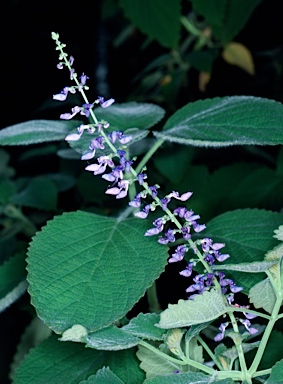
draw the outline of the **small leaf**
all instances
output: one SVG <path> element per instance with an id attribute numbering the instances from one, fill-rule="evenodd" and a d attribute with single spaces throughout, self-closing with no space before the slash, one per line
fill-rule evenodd
<path id="1" fill-rule="evenodd" d="M 218 380 L 214 380 L 212 376 L 205 375 L 201 373 L 195 373 L 189 372 L 187 373 L 183 373 L 173 374 L 169 376 L 156 377 L 147 379 L 144 382 L 144 384 L 232 384 L 235 382 L 231 379 Z"/>
<path id="2" fill-rule="evenodd" d="M 79 125 L 79 122 L 75 120 L 67 121 L 41 120 L 33 120 L 29 121 L 7 127 L 8 128 L 1 129 L 0 134 L 0 145 L 25 145 L 46 142 L 64 140 L 70 130 L 74 128 Z"/>
<path id="3" fill-rule="evenodd" d="M 184 366 L 177 364 L 165 359 L 164 357 L 159 356 L 159 355 L 143 346 L 139 345 L 138 347 L 138 351 L 136 354 L 139 360 L 141 361 L 140 368 L 144 370 L 146 374 L 147 379 L 152 378 L 156 376 L 160 376 L 165 377 L 163 375 L 173 374 L 175 370 L 183 371 Z"/>
<path id="4" fill-rule="evenodd" d="M 226 306 L 224 302 L 223 297 L 220 293 L 215 290 L 207 291 L 200 295 L 196 295 L 193 300 L 179 300 L 177 304 L 169 304 L 167 309 L 160 314 L 160 321 L 157 325 L 158 327 L 167 329 L 172 328 L 184 327 L 202 323 L 213 320 L 224 314 L 226 311 Z"/>
<path id="5" fill-rule="evenodd" d="M 275 304 L 276 300 L 276 296 L 273 288 L 271 283 L 270 282 L 269 278 L 266 278 L 266 279 L 258 283 L 250 289 L 249 293 L 249 297 L 250 301 L 254 306 L 256 308 L 262 308 L 266 311 L 271 314 Z"/>
<path id="6" fill-rule="evenodd" d="M 84 327 L 89 331 L 94 331 L 108 326 L 126 314 L 140 298 L 146 290 L 162 272 L 167 262 L 168 255 L 166 248 L 157 243 L 155 239 L 143 236 L 150 224 L 145 220 L 133 218 L 122 221 L 86 212 L 79 211 L 64 214 L 53 219 L 32 239 L 28 254 L 28 278 L 30 285 L 29 291 L 34 305 L 40 318 L 55 332 L 60 333 L 78 324 Z"/>
<path id="7" fill-rule="evenodd" d="M 96 375 L 93 375 L 88 378 L 88 380 L 81 381 L 79 384 L 105 384 L 109 383 L 114 384 L 125 384 L 125 382 L 119 379 L 119 377 L 112 372 L 108 367 L 103 367 L 102 369 L 98 371 Z"/>
<path id="8" fill-rule="evenodd" d="M 283 359 L 279 361 L 272 367 L 271 373 L 269 377 L 265 383 L 268 384 L 282 384 L 283 370 Z"/>
<path id="9" fill-rule="evenodd" d="M 279 228 L 274 231 L 275 233 L 274 237 L 281 241 L 283 241 L 283 225 L 281 225 L 278 227 Z"/>
<path id="10" fill-rule="evenodd" d="M 78 324 L 75 325 L 63 332 L 62 337 L 58 340 L 63 341 L 68 341 L 79 342 L 83 342 L 84 337 L 87 336 L 88 333 L 86 328 Z"/>
<path id="11" fill-rule="evenodd" d="M 3 264 L 0 267 L 0 312 L 4 311 L 4 310 L 14 302 L 26 291 L 27 287 L 26 276 L 26 272 L 25 255 L 22 253 L 18 253 L 13 256 Z"/>
<path id="12" fill-rule="evenodd" d="M 206 147 L 223 147 L 233 145 L 272 145 L 283 144 L 282 116 L 283 108 L 282 104 L 273 100 L 249 96 L 233 96 L 227 97 L 202 100 L 194 102 L 188 104 L 173 114 L 167 121 L 161 132 L 154 132 L 155 136 L 162 139 L 187 145 Z"/>
<path id="13" fill-rule="evenodd" d="M 253 58 L 251 53 L 248 49 L 247 47 L 240 43 L 236 42 L 229 42 L 225 47 L 222 53 L 222 56 L 225 61 L 229 64 L 237 66 L 242 69 L 246 72 L 251 75 L 255 75 L 255 70 Z"/>
<path id="14" fill-rule="evenodd" d="M 126 102 L 128 103 L 114 104 L 106 109 L 101 107 L 95 108 L 95 114 L 100 121 L 101 119 L 106 120 L 112 127 L 112 125 L 116 127 L 123 132 L 130 128 L 138 128 L 142 130 L 147 130 L 156 124 L 164 117 L 165 111 L 164 109 L 154 104 L 146 103 L 130 102 Z"/>
<path id="15" fill-rule="evenodd" d="M 140 339 L 127 333 L 121 329 L 115 326 L 111 326 L 101 330 L 91 333 L 84 337 L 84 341 L 86 342 L 86 346 L 92 348 L 100 350 L 118 351 L 119 350 L 131 348 L 139 344 Z"/>
<path id="16" fill-rule="evenodd" d="M 141 312 L 137 317 L 133 318 L 129 323 L 122 328 L 124 331 L 129 333 L 135 336 L 145 339 L 160 341 L 163 340 L 164 331 L 154 325 L 160 320 L 160 315 L 153 313 L 149 313 L 145 314 Z"/>
<path id="17" fill-rule="evenodd" d="M 210 320 L 209 322 L 207 322 L 195 325 L 192 325 L 187 332 L 185 336 L 186 343 L 187 342 L 188 342 L 193 338 L 196 336 L 198 336 L 200 332 L 208 326 L 211 322 Z"/>
<path id="18" fill-rule="evenodd" d="M 275 264 L 279 263 L 275 261 L 266 262 L 268 261 L 262 261 L 264 262 L 244 263 L 234 264 L 220 265 L 216 265 L 212 266 L 213 271 L 214 270 L 229 270 L 241 272 L 252 273 L 258 273 L 263 272 L 267 270 Z"/>
<path id="19" fill-rule="evenodd" d="M 40 176 L 31 179 L 26 187 L 21 191 L 13 196 L 11 199 L 12 202 L 21 206 L 30 207 L 45 210 L 55 210 L 57 203 L 57 189 L 52 181 L 46 177 Z"/>
<path id="20" fill-rule="evenodd" d="M 118 0 L 125 13 L 125 16 L 129 18 L 133 24 L 150 37 L 157 40 L 162 45 L 167 48 L 175 47 L 179 39 L 180 30 L 181 2 L 174 0 L 166 0 L 166 3 L 162 0 L 135 0 L 135 2 L 128 0 Z"/>

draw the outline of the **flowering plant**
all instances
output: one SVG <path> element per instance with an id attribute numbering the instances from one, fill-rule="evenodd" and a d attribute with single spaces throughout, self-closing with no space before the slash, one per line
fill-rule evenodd
<path id="1" fill-rule="evenodd" d="M 81 205 L 81 210 L 59 213 L 37 232 L 29 245 L 27 261 L 29 292 L 38 317 L 32 327 L 47 339 L 30 352 L 16 370 L 13 378 L 15 384 L 56 382 L 97 383 L 215 383 L 252 382 L 279 383 L 283 373 L 283 359 L 266 357 L 282 334 L 277 327 L 282 319 L 281 307 L 283 298 L 283 230 L 281 213 L 263 209 L 237 209 L 222 213 L 205 224 L 195 207 L 205 211 L 189 187 L 206 174 L 198 167 L 193 169 L 191 147 L 209 147 L 218 148 L 232 146 L 277 145 L 283 143 L 281 123 L 283 106 L 274 100 L 245 96 L 217 98 L 190 103 L 177 111 L 153 132 L 148 130 L 164 119 L 165 111 L 157 105 L 131 102 L 117 105 L 112 98 L 106 100 L 100 95 L 92 102 L 86 96 L 88 77 L 83 73 L 80 77 L 75 71 L 74 58 L 66 53 L 57 33 L 51 33 L 59 54 L 58 69 L 68 69 L 72 83 L 52 98 L 63 103 L 71 96 L 81 95 L 83 103 L 71 107 L 71 112 L 61 113 L 61 122 L 48 123 L 39 121 L 6 128 L 0 132 L 1 145 L 30 144 L 64 139 L 72 149 L 61 149 L 60 155 L 66 159 L 80 158 L 85 179 L 80 185 L 82 195 L 87 196 L 92 205 Z M 1 180 L 4 223 L 14 220 L 21 224 L 21 230 L 32 235 L 35 231 L 34 225 L 17 207 L 26 205 L 30 195 L 37 196 L 33 203 L 36 208 L 52 204 L 50 177 L 31 180 L 20 192 L 14 190 L 8 174 Z M 237 195 L 237 187 L 231 173 L 238 172 L 234 166 L 225 166 L 224 185 L 218 184 L 219 174 L 214 175 L 204 188 L 210 207 L 219 204 L 225 206 L 227 196 Z M 162 306 L 158 298 L 165 295 L 157 287 L 165 270 L 174 275 L 174 284 L 170 284 L 170 291 L 176 292 L 178 284 L 184 288 L 173 304 L 168 301 Z M 249 174 L 242 187 L 247 194 L 257 180 L 270 178 L 268 171 L 257 168 L 247 165 Z M 270 195 L 276 196 L 282 181 L 282 151 L 278 157 L 278 177 Z M 13 290 L 14 300 L 27 288 L 20 275 Z M 6 264 L 6 268 L 18 265 L 23 253 L 19 246 L 17 252 Z M 147 291 L 148 306 L 134 314 L 135 306 Z M 8 294 L 2 300 L 3 309 L 8 306 L 12 296 Z M 74 186 L 67 176 L 66 183 Z"/>

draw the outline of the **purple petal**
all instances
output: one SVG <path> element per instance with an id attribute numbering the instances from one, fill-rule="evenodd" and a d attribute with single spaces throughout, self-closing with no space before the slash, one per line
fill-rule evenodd
<path id="1" fill-rule="evenodd" d="M 79 140 L 82 134 L 73 133 L 75 134 L 70 134 L 66 136 L 65 140 L 68 141 L 75 141 Z"/>
<path id="2" fill-rule="evenodd" d="M 116 187 L 111 188 L 107 189 L 105 193 L 108 194 L 114 195 L 118 195 L 120 192 L 120 188 Z"/>
<path id="3" fill-rule="evenodd" d="M 113 104 L 115 101 L 112 97 L 111 99 L 110 99 L 106 101 L 104 101 L 100 104 L 102 108 L 106 108 Z"/>
<path id="4" fill-rule="evenodd" d="M 95 150 L 92 151 L 87 153 L 82 156 L 81 155 L 81 160 L 88 160 L 93 158 L 95 154 Z"/>

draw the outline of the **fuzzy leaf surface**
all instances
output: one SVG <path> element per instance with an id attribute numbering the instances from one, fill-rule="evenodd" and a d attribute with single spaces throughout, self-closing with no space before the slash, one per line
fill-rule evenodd
<path id="1" fill-rule="evenodd" d="M 283 215 L 279 213 L 264 210 L 254 209 L 242 209 L 225 213 L 218 216 L 207 223 L 207 228 L 203 233 L 207 237 L 211 238 L 215 242 L 220 242 L 226 244 L 222 252 L 230 254 L 230 258 L 225 261 L 226 265 L 240 263 L 261 261 L 264 259 L 265 253 L 278 244 L 278 241 L 273 237 L 274 231 L 283 221 Z M 233 272 L 233 279 L 238 286 L 243 286 L 247 294 L 251 287 L 265 278 L 266 274 L 254 274 L 238 272 Z"/>
<path id="2" fill-rule="evenodd" d="M 88 334 L 84 339 L 87 347 L 89 347 L 100 350 L 110 350 L 114 351 L 131 348 L 137 345 L 140 341 L 138 337 L 133 336 L 126 332 L 122 329 L 115 326 L 111 326 Z"/>
<path id="3" fill-rule="evenodd" d="M 149 103 L 141 103 L 132 101 L 126 103 L 114 104 L 105 109 L 106 108 L 99 107 L 95 109 L 95 113 L 98 119 L 106 120 L 109 124 L 114 126 L 121 131 L 125 132 L 124 131 L 130 128 L 137 128 L 141 129 L 146 130 L 150 128 L 159 122 L 164 116 L 165 110 L 157 105 Z"/>
<path id="4" fill-rule="evenodd" d="M 150 224 L 146 221 L 134 218 L 118 222 L 116 219 L 80 211 L 63 214 L 53 219 L 32 239 L 28 254 L 28 278 L 32 303 L 36 307 L 39 317 L 55 332 L 60 333 L 78 324 L 84 327 L 90 332 L 109 326 L 127 313 L 164 269 L 168 255 L 165 247 L 158 244 L 155 239 L 143 236 Z"/>
<path id="5" fill-rule="evenodd" d="M 162 376 L 163 379 L 165 375 L 171 374 L 177 369 L 181 372 L 184 368 L 184 366 L 174 363 L 160 356 L 154 352 L 143 346 L 139 344 L 138 348 L 138 352 L 136 354 L 138 358 L 141 362 L 139 367 L 144 370 L 146 374 L 147 379 L 152 378 L 156 376 Z"/>
<path id="6" fill-rule="evenodd" d="M 133 349 L 113 352 L 98 351 L 86 348 L 83 343 L 61 342 L 53 335 L 38 346 L 32 349 L 18 369 L 15 374 L 13 384 L 44 384 L 48 383 L 57 384 L 75 384 L 87 379 L 97 371 L 105 366 L 109 367 L 121 380 L 128 384 L 143 383 L 144 375 L 140 369 Z"/>
<path id="7" fill-rule="evenodd" d="M 124 331 L 129 333 L 135 336 L 146 339 L 159 341 L 163 340 L 164 331 L 154 325 L 160 320 L 160 315 L 153 313 L 149 313 L 145 314 L 141 312 L 137 317 L 133 318 L 127 325 L 122 328 Z"/>
<path id="8" fill-rule="evenodd" d="M 258 273 L 263 272 L 267 270 L 272 266 L 278 262 L 272 261 L 262 261 L 264 262 L 245 263 L 222 265 L 213 266 L 212 269 L 215 270 L 226 270 L 242 272 L 249 273 Z"/>
<path id="9" fill-rule="evenodd" d="M 0 131 L 0 145 L 26 145 L 47 142 L 64 140 L 70 130 L 74 128 L 79 125 L 78 121 L 74 120 L 67 121 L 47 120 L 32 120 L 29 121 L 13 125 L 5 128 Z"/>
<path id="10" fill-rule="evenodd" d="M 152 378 L 146 379 L 143 384 L 189 384 L 187 383 L 194 384 L 232 384 L 235 382 L 231 379 L 219 380 L 213 380 L 212 376 L 205 375 L 201 373 L 197 373 L 187 372 L 188 373 L 171 374 L 173 375 L 164 376 L 160 377 L 160 376 Z"/>
<path id="11" fill-rule="evenodd" d="M 261 308 L 262 308 L 266 311 L 271 314 L 275 304 L 276 300 L 276 296 L 274 290 L 270 281 L 269 278 L 264 279 L 266 280 L 261 281 L 252 287 L 249 292 L 249 296 L 250 302 L 254 305 L 256 309 Z"/>
<path id="12" fill-rule="evenodd" d="M 224 147 L 234 145 L 275 145 L 283 143 L 282 116 L 283 108 L 282 104 L 273 100 L 249 96 L 233 96 L 227 97 L 201 100 L 187 104 L 172 115 L 167 121 L 161 132 L 154 132 L 155 136 L 171 142 L 175 142 L 187 145 L 206 147 Z"/>
<path id="13" fill-rule="evenodd" d="M 222 315 L 226 312 L 226 306 L 220 293 L 215 290 L 206 291 L 201 295 L 196 295 L 193 300 L 179 300 L 177 304 L 169 304 L 167 309 L 160 314 L 160 321 L 157 325 L 158 327 L 168 329 L 173 328 L 184 327 L 202 323 L 215 319 Z"/>
<path id="14" fill-rule="evenodd" d="M 108 383 L 115 384 L 125 384 L 125 382 L 119 379 L 119 377 L 112 372 L 108 367 L 103 367 L 102 369 L 98 371 L 96 375 L 91 375 L 88 379 L 81 382 L 78 384 L 104 384 Z"/>
<path id="15" fill-rule="evenodd" d="M 171 0 L 166 0 L 166 3 L 162 0 L 137 0 L 134 2 L 130 0 L 119 0 L 119 4 L 123 9 L 126 17 L 130 19 L 133 24 L 150 37 L 157 40 L 162 45 L 165 47 L 170 48 L 176 45 L 179 39 L 180 27 L 181 5 L 181 1 Z"/>

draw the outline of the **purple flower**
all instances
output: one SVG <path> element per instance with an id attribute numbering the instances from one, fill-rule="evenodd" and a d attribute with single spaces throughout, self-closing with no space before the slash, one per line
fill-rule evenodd
<path id="1" fill-rule="evenodd" d="M 167 261 L 170 263 L 177 262 L 183 260 L 185 254 L 187 250 L 187 247 L 183 245 L 178 245 L 175 251 L 176 252 L 172 254 L 170 259 Z"/>
<path id="2" fill-rule="evenodd" d="M 87 117 L 91 116 L 90 115 L 90 112 L 93 106 L 93 104 L 85 103 L 87 104 L 83 104 L 81 112 L 81 114 L 86 116 Z"/>
<path id="3" fill-rule="evenodd" d="M 145 179 L 147 179 L 147 175 L 144 173 L 140 173 L 139 175 L 138 173 L 138 177 L 137 175 L 139 185 L 142 185 Z"/>
<path id="4" fill-rule="evenodd" d="M 93 158 L 95 154 L 97 148 L 98 149 L 103 149 L 105 148 L 103 144 L 104 140 L 105 139 L 101 136 L 95 139 L 91 140 L 90 146 L 91 152 L 88 152 L 81 157 L 81 160 L 88 160 Z"/>
<path id="5" fill-rule="evenodd" d="M 53 100 L 64 101 L 66 100 L 69 90 L 69 87 L 64 87 L 62 91 L 61 92 L 61 93 L 54 95 L 53 96 Z"/>
<path id="6" fill-rule="evenodd" d="M 62 114 L 60 116 L 61 119 L 68 120 L 72 119 L 75 115 L 81 111 L 81 107 L 77 106 L 76 106 L 71 109 L 72 113 L 73 114 L 68 113 Z"/>
<path id="7" fill-rule="evenodd" d="M 135 213 L 135 216 L 140 218 L 144 218 L 143 219 L 147 217 L 149 212 L 151 209 L 151 205 L 146 205 L 143 209 L 142 211 L 138 212 Z M 129 203 L 129 204 L 133 206 L 133 205 Z"/>
<path id="8" fill-rule="evenodd" d="M 83 87 L 86 83 L 87 79 L 88 79 L 90 78 L 83 73 L 80 78 L 80 82 Z"/>
<path id="9" fill-rule="evenodd" d="M 98 100 L 100 105 L 102 108 L 106 108 L 113 104 L 116 101 L 112 98 L 110 99 L 105 101 L 104 98 L 105 97 L 98 96 Z"/>
<path id="10" fill-rule="evenodd" d="M 181 272 L 178 273 L 181 275 L 185 277 L 190 277 L 192 273 L 194 265 L 194 263 L 190 262 L 192 263 L 188 263 L 185 269 L 186 270 L 182 270 Z M 170 263 L 170 260 L 169 261 Z"/>
<path id="11" fill-rule="evenodd" d="M 92 171 L 94 174 L 95 175 L 101 174 L 105 172 L 107 165 L 110 167 L 114 167 L 114 164 L 111 158 L 107 156 L 101 156 L 97 159 L 98 163 L 99 164 L 95 164 L 97 163 L 89 165 L 85 168 L 87 171 Z"/>
<path id="12" fill-rule="evenodd" d="M 169 229 L 165 232 L 165 236 L 163 239 L 162 237 L 158 239 L 158 241 L 160 244 L 164 244 L 164 245 L 170 242 L 175 242 L 175 235 L 174 237 L 175 231 L 171 229 Z"/>
<path id="13" fill-rule="evenodd" d="M 179 192 L 173 191 L 171 192 L 173 193 L 171 193 L 166 197 L 170 199 L 170 198 L 174 198 L 178 200 L 185 201 L 186 201 L 192 196 L 192 192 L 187 192 L 183 194 L 180 196 L 179 197 Z"/>
<path id="14" fill-rule="evenodd" d="M 155 227 L 156 228 L 152 228 L 146 231 L 145 236 L 151 236 L 155 235 L 159 233 L 163 230 L 165 222 L 162 218 L 157 218 L 153 223 L 153 224 Z"/>
<path id="15" fill-rule="evenodd" d="M 128 190 L 129 185 L 129 181 L 125 180 L 122 180 L 118 182 L 118 187 L 114 187 L 107 189 L 105 193 L 107 194 L 116 195 L 116 199 L 120 199 L 126 197 Z"/>
<path id="16" fill-rule="evenodd" d="M 244 325 L 248 332 L 252 335 L 258 333 L 258 330 L 256 328 L 250 327 L 251 325 L 250 321 L 247 319 L 244 320 L 240 319 L 240 322 Z"/>
<path id="17" fill-rule="evenodd" d="M 220 324 L 219 330 L 221 331 L 221 332 L 217 334 L 214 338 L 214 339 L 216 342 L 220 341 L 224 338 L 225 332 L 226 329 L 229 323 L 228 322 Z"/>

